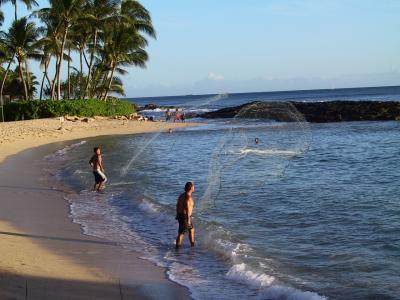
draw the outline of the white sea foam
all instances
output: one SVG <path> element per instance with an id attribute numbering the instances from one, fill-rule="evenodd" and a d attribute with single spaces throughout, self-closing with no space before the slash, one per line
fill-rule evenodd
<path id="1" fill-rule="evenodd" d="M 279 285 L 274 285 L 267 288 L 262 291 L 259 296 L 259 299 L 266 300 L 327 300 L 327 297 L 321 296 L 316 293 L 307 291 L 303 291 L 290 287 Z"/>
<path id="2" fill-rule="evenodd" d="M 228 278 L 259 288 L 263 288 L 271 285 L 275 281 L 275 277 L 260 273 L 256 273 L 249 269 L 245 263 L 239 263 L 241 264 L 236 264 L 232 266 L 226 275 Z"/>
<path id="3" fill-rule="evenodd" d="M 73 172 L 74 175 L 85 174 L 89 174 L 90 172 L 78 169 Z"/>
<path id="4" fill-rule="evenodd" d="M 145 199 L 144 198 L 140 204 L 139 203 L 139 208 L 144 211 L 148 213 L 152 213 L 152 214 L 160 212 L 159 211 L 159 210 L 156 206 L 156 205 L 150 202 Z"/>
<path id="5" fill-rule="evenodd" d="M 281 285 L 276 281 L 275 277 L 267 275 L 262 273 L 258 273 L 252 270 L 244 263 L 233 265 L 226 275 L 230 279 L 252 286 L 259 289 L 260 291 L 258 298 L 263 300 L 267 299 L 276 300 L 327 300 L 327 298 L 316 293 L 307 291 L 303 291 L 290 287 Z"/>
<path id="6" fill-rule="evenodd" d="M 229 259 L 235 263 L 236 263 L 239 256 L 244 256 L 250 253 L 253 250 L 246 244 L 233 241 L 229 232 L 222 228 L 221 226 L 215 227 L 211 226 L 214 228 L 208 228 L 204 234 L 203 242 L 205 246 L 209 249 L 222 256 Z"/>
<path id="7" fill-rule="evenodd" d="M 70 145 L 68 145 L 61 149 L 56 151 L 55 153 L 51 154 L 45 156 L 45 159 L 50 159 L 58 157 L 62 157 L 71 150 L 80 146 L 86 143 L 86 141 L 84 140 L 81 141 Z"/>
<path id="8" fill-rule="evenodd" d="M 289 150 L 269 149 L 258 149 L 246 148 L 244 149 L 240 149 L 238 152 L 238 154 L 242 154 L 242 155 L 246 154 L 251 154 L 267 156 L 280 155 L 289 156 L 293 156 L 301 154 L 300 152 Z"/>
<path id="9" fill-rule="evenodd" d="M 98 193 L 87 190 L 83 190 L 79 195 L 65 197 L 70 203 L 70 212 L 74 223 L 80 224 L 85 234 L 102 238 L 113 241 L 120 244 L 125 247 L 131 248 L 136 251 L 140 250 L 142 252 L 153 253 L 155 249 L 146 243 L 140 236 L 140 235 L 132 231 L 120 215 L 118 209 L 107 202 L 114 197 L 119 197 L 118 193 L 112 194 L 102 193 Z"/>

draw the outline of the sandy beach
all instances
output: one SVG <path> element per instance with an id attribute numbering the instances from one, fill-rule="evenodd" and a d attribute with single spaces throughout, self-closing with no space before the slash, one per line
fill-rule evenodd
<path id="1" fill-rule="evenodd" d="M 36 120 L 4 123 L 0 123 L 0 247 L 1 251 L 0 262 L 0 299 L 166 299 L 187 299 L 189 295 L 186 289 L 168 280 L 163 269 L 155 266 L 148 262 L 138 258 L 138 254 L 123 249 L 119 245 L 103 240 L 83 235 L 78 224 L 72 223 L 68 215 L 68 205 L 64 199 L 66 191 L 60 186 L 54 186 L 44 178 L 42 171 L 45 167 L 44 156 L 59 149 L 75 140 L 103 135 L 131 134 L 163 130 L 189 125 L 191 124 L 168 124 L 160 122 L 146 122 L 100 119 L 84 122 L 80 120 L 63 122 L 62 127 L 59 119 L 42 119 Z"/>

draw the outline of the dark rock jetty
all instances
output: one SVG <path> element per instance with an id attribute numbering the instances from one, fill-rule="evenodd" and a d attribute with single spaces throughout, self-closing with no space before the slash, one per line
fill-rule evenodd
<path id="1" fill-rule="evenodd" d="M 256 107 L 261 104 L 263 111 L 262 118 L 269 118 L 278 121 L 296 121 L 291 117 L 281 108 L 286 107 L 291 110 L 291 114 L 298 111 L 300 116 L 302 115 L 306 121 L 314 123 L 336 122 L 347 121 L 377 121 L 400 120 L 400 102 L 392 101 L 330 101 L 328 102 L 253 102 L 238 106 L 225 108 L 215 111 L 209 112 L 199 115 L 201 118 L 233 118 L 240 112 L 244 112 L 248 108 L 248 116 L 252 118 L 251 107 Z M 259 113 L 254 113 L 252 117 L 259 117 Z"/>

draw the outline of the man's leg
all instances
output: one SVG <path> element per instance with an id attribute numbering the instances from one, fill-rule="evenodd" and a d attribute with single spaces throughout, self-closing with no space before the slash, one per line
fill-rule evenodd
<path id="1" fill-rule="evenodd" d="M 104 183 L 104 181 L 101 181 L 98 185 L 97 191 L 101 191 L 100 190 L 102 187 Z"/>
<path id="2" fill-rule="evenodd" d="M 189 239 L 189 240 L 192 248 L 195 244 L 195 229 L 193 228 L 189 230 L 189 235 L 188 233 Z"/>
<path id="3" fill-rule="evenodd" d="M 182 245 L 184 234 L 182 233 L 178 233 L 178 235 L 176 239 L 176 248 L 178 248 Z"/>

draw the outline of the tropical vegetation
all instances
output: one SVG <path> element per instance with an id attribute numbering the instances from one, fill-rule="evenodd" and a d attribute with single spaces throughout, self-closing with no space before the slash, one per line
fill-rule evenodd
<path id="1" fill-rule="evenodd" d="M 40 100 L 93 99 L 106 101 L 110 96 L 125 95 L 123 84 L 121 76 L 127 73 L 127 68 L 133 66 L 144 68 L 149 57 L 146 51 L 148 39 L 156 36 L 149 11 L 136 0 L 49 0 L 48 7 L 40 8 L 35 0 L 0 0 L 0 23 L 0 27 L 4 20 L 1 5 L 7 2 L 11 2 L 15 10 L 13 22 L 8 29 L 0 31 L 0 96 L 12 100 L 31 101 L 36 98 Z M 37 61 L 40 65 L 42 74 L 33 74 L 30 70 L 31 61 Z M 18 9 L 22 3 L 30 12 L 29 16 L 18 17 Z"/>
<path id="2" fill-rule="evenodd" d="M 5 121 L 15 121 L 33 119 L 66 116 L 91 117 L 96 116 L 127 116 L 131 114 L 135 111 L 135 106 L 126 101 L 115 101 L 117 100 L 101 101 L 90 99 L 86 100 L 71 100 L 49 101 L 42 101 L 36 100 L 12 102 L 5 105 L 4 108 Z"/>

